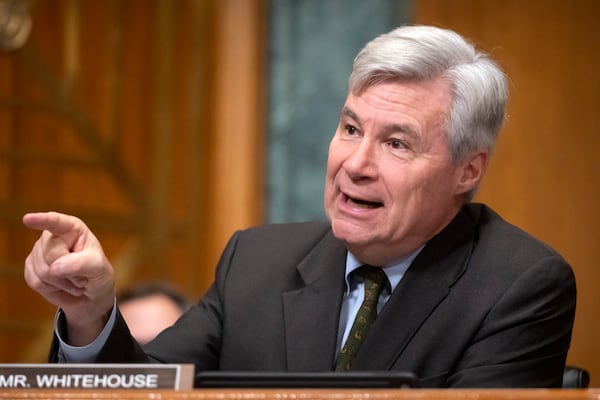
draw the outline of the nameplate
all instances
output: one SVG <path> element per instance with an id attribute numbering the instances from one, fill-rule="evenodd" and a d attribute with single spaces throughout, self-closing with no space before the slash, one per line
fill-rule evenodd
<path id="1" fill-rule="evenodd" d="M 189 390 L 193 388 L 194 376 L 194 364 L 188 364 L 0 364 L 0 389 L 14 388 L 79 389 L 162 389 Z"/>

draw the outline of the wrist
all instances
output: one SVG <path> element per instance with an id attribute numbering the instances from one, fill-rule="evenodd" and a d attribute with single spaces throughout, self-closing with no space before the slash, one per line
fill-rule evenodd
<path id="1" fill-rule="evenodd" d="M 92 315 L 89 314 L 81 316 L 77 315 L 70 315 L 63 310 L 64 318 L 64 333 L 63 340 L 71 346 L 78 347 L 86 346 L 94 341 L 100 334 L 106 325 L 115 305 L 113 299 L 113 304 L 104 312 L 100 314 Z"/>

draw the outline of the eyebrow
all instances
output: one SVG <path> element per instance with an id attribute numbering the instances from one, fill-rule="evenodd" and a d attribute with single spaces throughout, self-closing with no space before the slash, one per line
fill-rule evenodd
<path id="1" fill-rule="evenodd" d="M 413 127 L 407 124 L 390 124 L 383 127 L 383 132 L 387 134 L 397 132 L 401 132 L 418 139 L 419 135 L 413 128 Z M 360 124 L 362 124 L 361 120 L 357 114 L 349 108 L 345 106 L 341 109 L 340 116 L 347 116 L 356 121 Z"/>

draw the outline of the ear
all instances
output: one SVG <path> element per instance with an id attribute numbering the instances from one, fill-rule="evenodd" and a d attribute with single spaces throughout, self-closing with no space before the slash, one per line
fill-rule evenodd
<path id="1" fill-rule="evenodd" d="M 466 193 L 478 187 L 479 184 L 484 175 L 488 165 L 489 155 L 487 152 L 480 152 L 474 154 L 468 159 L 462 162 L 458 171 L 459 175 L 457 180 L 456 193 L 458 195 Z"/>

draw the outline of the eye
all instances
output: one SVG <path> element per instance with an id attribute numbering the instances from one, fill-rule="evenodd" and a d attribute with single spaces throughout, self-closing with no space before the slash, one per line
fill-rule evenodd
<path id="1" fill-rule="evenodd" d="M 345 130 L 348 135 L 352 136 L 357 134 L 358 132 L 358 130 L 353 125 L 347 124 L 344 127 Z"/>
<path id="2" fill-rule="evenodd" d="M 389 141 L 389 146 L 393 149 L 403 149 L 408 148 L 408 144 L 404 141 L 399 139 L 394 139 Z"/>

